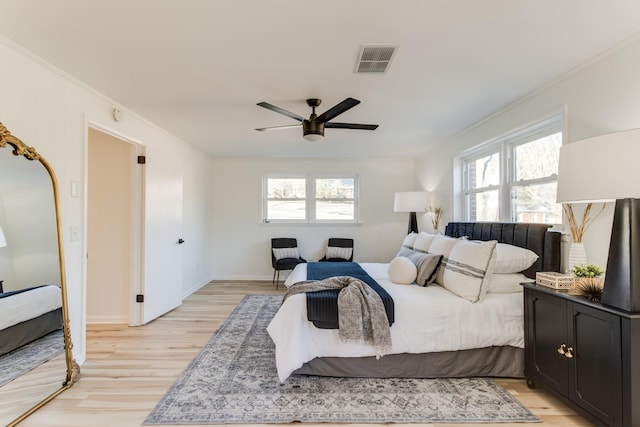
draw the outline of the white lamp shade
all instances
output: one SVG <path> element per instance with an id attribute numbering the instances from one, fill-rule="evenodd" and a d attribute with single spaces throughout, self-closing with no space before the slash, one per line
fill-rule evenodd
<path id="1" fill-rule="evenodd" d="M 394 208 L 394 212 L 419 212 L 424 211 L 428 204 L 428 192 L 395 192 Z"/>
<path id="2" fill-rule="evenodd" d="M 0 228 L 0 247 L 6 247 L 7 245 L 7 244 L 2 228 Z"/>
<path id="3" fill-rule="evenodd" d="M 600 202 L 626 198 L 640 198 L 640 164 L 638 160 L 640 156 L 640 129 L 634 129 L 594 137 L 564 145 L 560 150 L 557 190 L 557 203 L 586 202 Z"/>

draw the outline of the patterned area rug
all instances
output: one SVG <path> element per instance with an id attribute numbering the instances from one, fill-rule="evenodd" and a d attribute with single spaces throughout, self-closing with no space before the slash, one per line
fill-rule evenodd
<path id="1" fill-rule="evenodd" d="M 60 354 L 64 351 L 64 342 L 62 330 L 58 330 L 50 333 L 39 339 L 23 346 L 4 355 L 0 356 L 0 386 L 8 383 L 18 377 Z"/>
<path id="2" fill-rule="evenodd" d="M 144 424 L 197 424 L 323 422 L 346 423 L 470 423 L 539 422 L 539 420 L 493 380 L 481 378 L 449 379 L 399 379 L 347 378 L 290 376 L 283 385 L 278 381 L 274 357 L 274 345 L 265 329 L 280 304 L 281 297 L 252 295 L 245 297 L 212 338 L 189 365 L 146 419 Z"/>

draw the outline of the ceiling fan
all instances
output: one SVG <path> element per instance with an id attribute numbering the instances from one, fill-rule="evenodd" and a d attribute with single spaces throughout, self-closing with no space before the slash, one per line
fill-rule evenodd
<path id="1" fill-rule="evenodd" d="M 348 98 L 334 106 L 320 115 L 316 115 L 315 110 L 320 104 L 322 100 L 315 98 L 306 99 L 306 104 L 312 108 L 312 113 L 308 120 L 303 117 L 266 102 L 261 102 L 256 105 L 287 116 L 301 122 L 301 124 L 270 127 L 255 129 L 259 131 L 274 130 L 292 128 L 302 125 L 304 139 L 311 141 L 318 141 L 323 139 L 325 128 L 357 129 L 362 130 L 375 130 L 379 125 L 329 122 L 334 118 L 359 104 L 361 102 L 353 98 Z"/>

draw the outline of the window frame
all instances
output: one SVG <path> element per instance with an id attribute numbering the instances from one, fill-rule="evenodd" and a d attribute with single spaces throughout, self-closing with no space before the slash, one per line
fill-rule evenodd
<path id="1" fill-rule="evenodd" d="M 359 175 L 354 173 L 339 173 L 287 174 L 278 173 L 280 174 L 269 173 L 264 175 L 262 179 L 262 194 L 261 213 L 262 223 L 290 224 L 357 224 L 360 220 L 360 204 Z M 353 199 L 346 199 L 353 201 L 353 219 L 346 220 L 340 219 L 317 219 L 316 204 L 316 179 L 352 179 L 354 184 L 353 195 Z M 268 185 L 269 179 L 305 179 L 305 219 L 270 219 L 268 216 L 268 202 L 275 199 L 269 199 L 268 194 Z M 323 199 L 321 200 L 345 200 L 345 199 Z"/>
<path id="2" fill-rule="evenodd" d="M 499 205 L 498 209 L 499 217 L 498 221 L 505 222 L 516 222 L 517 216 L 514 193 L 516 188 L 552 183 L 557 181 L 557 172 L 548 176 L 516 181 L 516 149 L 520 146 L 557 133 L 561 133 L 562 146 L 566 140 L 565 117 L 567 112 L 561 111 L 542 119 L 531 123 L 492 139 L 472 149 L 465 152 L 458 158 L 460 167 L 460 192 L 461 212 L 465 221 L 472 221 L 470 196 L 489 191 L 498 190 Z M 495 153 L 500 156 L 499 184 L 475 188 L 470 188 L 469 163 Z M 560 222 L 551 225 L 560 225 L 562 220 L 560 215 Z"/>

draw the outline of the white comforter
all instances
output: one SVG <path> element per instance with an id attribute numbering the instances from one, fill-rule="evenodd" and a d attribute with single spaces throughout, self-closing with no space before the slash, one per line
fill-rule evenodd
<path id="1" fill-rule="evenodd" d="M 460 350 L 493 346 L 505 346 L 524 347 L 523 332 L 523 302 L 521 293 L 503 294 L 488 293 L 480 302 L 472 303 L 453 294 L 436 284 L 428 287 L 394 284 L 388 279 L 387 270 L 388 264 L 363 263 L 362 267 L 372 277 L 393 297 L 395 309 L 395 323 L 391 326 L 392 353 L 422 353 Z M 267 330 L 275 344 L 277 369 L 280 381 L 284 381 L 291 373 L 307 362 L 317 357 L 358 357 L 375 355 L 373 348 L 360 343 L 344 343 L 340 341 L 337 330 L 317 329 L 307 318 L 305 294 L 297 294 L 287 299 L 268 326 Z M 306 278 L 306 264 L 299 264 L 286 280 L 286 287 Z"/>
<path id="2" fill-rule="evenodd" d="M 61 307 L 62 303 L 61 290 L 58 286 L 49 285 L 40 287 L 4 298 L 0 298 L 0 330 L 4 329 L 22 322 L 36 317 Z"/>

